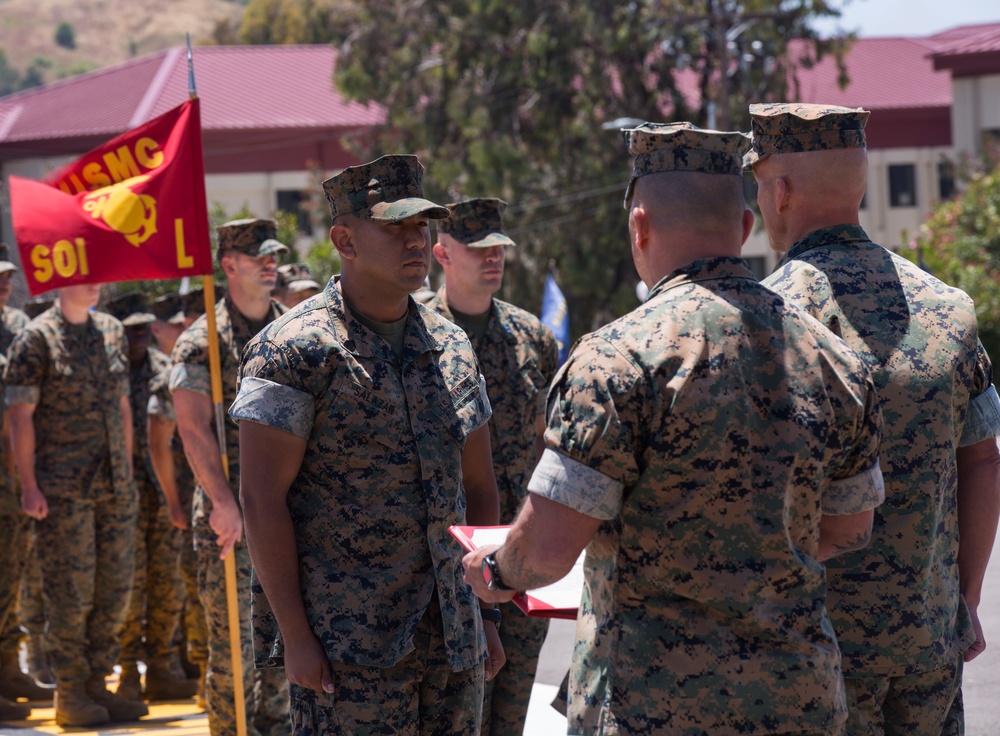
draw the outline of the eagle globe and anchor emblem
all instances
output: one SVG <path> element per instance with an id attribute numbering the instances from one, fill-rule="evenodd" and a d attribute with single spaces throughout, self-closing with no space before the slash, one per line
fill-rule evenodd
<path id="1" fill-rule="evenodd" d="M 156 223 L 156 215 L 157 203 L 155 198 L 149 195 L 137 193 L 131 188 L 150 179 L 149 175 L 140 175 L 91 192 L 84 196 L 83 207 L 94 219 L 100 219 L 111 228 L 121 234 L 132 246 L 139 247 L 157 232 Z"/>

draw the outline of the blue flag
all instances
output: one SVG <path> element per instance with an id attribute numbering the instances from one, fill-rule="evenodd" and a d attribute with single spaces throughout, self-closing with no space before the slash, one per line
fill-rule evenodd
<path id="1" fill-rule="evenodd" d="M 556 339 L 559 351 L 558 358 L 558 365 L 561 366 L 565 361 L 568 354 L 570 338 L 570 331 L 567 304 L 565 298 L 550 271 L 546 278 L 541 309 L 540 319 L 543 324 L 551 329 Z"/>

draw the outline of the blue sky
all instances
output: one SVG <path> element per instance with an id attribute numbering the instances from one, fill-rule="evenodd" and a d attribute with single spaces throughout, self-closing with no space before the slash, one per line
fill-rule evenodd
<path id="1" fill-rule="evenodd" d="M 959 25 L 992 22 L 1000 22 L 1000 2 L 996 0 L 849 0 L 844 6 L 841 18 L 835 22 L 815 23 L 814 27 L 825 33 L 833 32 L 838 24 L 846 30 L 857 32 L 859 36 L 894 36 L 927 35 Z"/>

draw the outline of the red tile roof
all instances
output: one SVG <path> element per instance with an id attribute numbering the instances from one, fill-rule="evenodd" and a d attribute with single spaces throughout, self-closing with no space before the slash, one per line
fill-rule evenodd
<path id="1" fill-rule="evenodd" d="M 995 23 L 970 25 L 956 27 L 931 36 L 926 39 L 936 45 L 936 53 L 949 55 L 1000 51 L 1000 22 Z"/>
<path id="2" fill-rule="evenodd" d="M 855 41 L 848 52 L 845 62 L 849 84 L 842 89 L 838 83 L 838 70 L 834 59 L 828 55 L 811 69 L 799 68 L 793 72 L 789 81 L 789 97 L 798 101 L 822 103 L 870 109 L 907 109 L 933 107 L 950 107 L 952 97 L 950 74 L 946 71 L 936 71 L 931 57 L 935 47 L 927 38 L 862 38 Z M 801 59 L 803 51 L 801 44 L 794 44 L 790 52 L 794 58 Z"/>
<path id="3" fill-rule="evenodd" d="M 332 80 L 336 51 L 327 45 L 301 46 L 244 46 L 194 47 L 193 60 L 198 93 L 202 101 L 202 126 L 204 131 L 303 129 L 348 129 L 385 123 L 386 115 L 383 106 L 348 101 L 334 90 Z M 0 99 L 0 143 L 100 136 L 109 137 L 136 126 L 183 102 L 188 96 L 188 76 L 185 49 L 178 47 Z"/>

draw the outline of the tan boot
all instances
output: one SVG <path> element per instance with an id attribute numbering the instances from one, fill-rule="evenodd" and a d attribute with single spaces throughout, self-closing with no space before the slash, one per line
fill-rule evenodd
<path id="1" fill-rule="evenodd" d="M 0 722 L 4 722 L 25 720 L 30 716 L 31 710 L 31 706 L 13 702 L 0 696 Z"/>
<path id="2" fill-rule="evenodd" d="M 110 722 L 110 716 L 108 710 L 95 702 L 88 696 L 82 684 L 64 685 L 57 686 L 55 697 L 55 718 L 57 725 L 65 727 L 89 727 L 104 724 Z"/>
<path id="3" fill-rule="evenodd" d="M 173 662 L 153 662 L 147 666 L 145 695 L 147 701 L 177 700 L 188 699 L 194 696 L 198 689 L 199 683 L 198 679 L 187 679 L 179 661 Z"/>
<path id="4" fill-rule="evenodd" d="M 85 685 L 86 694 L 95 702 L 106 709 L 112 722 L 124 722 L 137 720 L 149 712 L 147 706 L 141 701 L 127 699 L 107 690 L 105 678 L 97 675 L 92 675 Z"/>
<path id="5" fill-rule="evenodd" d="M 32 634 L 27 637 L 26 648 L 27 653 L 26 662 L 28 674 L 42 687 L 54 687 L 56 683 L 54 674 L 49 663 L 48 656 L 45 650 L 43 636 L 39 634 Z"/>
<path id="6" fill-rule="evenodd" d="M 33 701 L 50 701 L 53 696 L 53 690 L 39 687 L 34 680 L 23 673 L 20 669 L 17 650 L 0 652 L 0 696 L 13 701 L 22 698 Z"/>
<path id="7" fill-rule="evenodd" d="M 142 701 L 142 695 L 141 676 L 136 663 L 122 664 L 122 673 L 115 694 L 127 700 L 138 701 Z"/>

